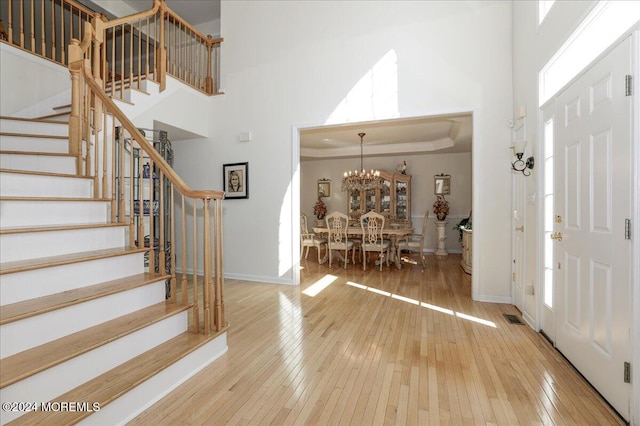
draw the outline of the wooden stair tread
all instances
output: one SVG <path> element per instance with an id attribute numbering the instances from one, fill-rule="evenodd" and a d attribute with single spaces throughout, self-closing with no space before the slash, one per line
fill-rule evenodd
<path id="1" fill-rule="evenodd" d="M 73 178 L 77 178 L 89 180 L 93 180 L 95 178 L 92 176 L 86 176 L 77 174 L 49 172 L 35 171 L 16 169 L 12 169 L 0 168 L 0 173 L 22 174 L 26 175 L 49 176 L 54 177 Z M 68 155 L 67 153 L 63 155 Z"/>
<path id="2" fill-rule="evenodd" d="M 114 227 L 128 227 L 129 223 L 121 223 L 117 222 L 113 223 L 109 222 L 109 223 L 100 222 L 98 223 L 81 224 L 61 225 L 48 225 L 24 226 L 5 228 L 0 228 L 0 235 L 14 234 L 19 233 L 26 233 L 41 232 L 70 230 L 81 229 L 103 228 Z"/>
<path id="3" fill-rule="evenodd" d="M 65 111 L 67 112 L 62 112 L 45 115 L 41 116 L 37 118 L 38 120 L 42 119 L 43 120 L 49 120 L 57 117 L 61 117 L 66 115 L 70 115 L 71 111 Z"/>
<path id="4" fill-rule="evenodd" d="M 0 119 L 5 120 L 23 121 L 28 122 L 48 123 L 51 124 L 68 124 L 67 122 L 55 120 L 49 120 L 37 118 L 21 117 L 4 116 L 0 116 Z"/>
<path id="5" fill-rule="evenodd" d="M 59 293 L 2 306 L 0 313 L 0 325 L 30 317 L 84 302 L 142 286 L 165 279 L 170 278 L 170 275 L 162 275 L 154 273 L 142 273 L 85 287 L 74 289 Z"/>
<path id="6" fill-rule="evenodd" d="M 0 361 L 0 389 L 5 387 L 102 346 L 190 308 L 191 304 L 182 304 L 167 301 L 159 303 L 137 311 L 80 331 L 44 344 L 7 357 Z"/>
<path id="7" fill-rule="evenodd" d="M 105 198 L 94 198 L 72 197 L 30 197 L 8 196 L 0 196 L 0 201 L 49 201 L 64 202 L 68 201 L 72 202 L 83 201 L 109 202 L 111 201 L 111 199 Z"/>
<path id="8" fill-rule="evenodd" d="M 101 408 L 121 396 L 210 341 L 219 336 L 222 332 L 208 335 L 191 333 L 187 331 L 136 357 L 64 394 L 57 397 L 51 401 L 85 401 L 91 403 L 98 403 Z M 11 425 L 31 425 L 35 424 L 64 425 L 74 424 L 91 415 L 92 411 L 84 412 L 54 412 L 34 411 L 26 414 L 9 423 Z"/>
<path id="9" fill-rule="evenodd" d="M 76 156 L 69 153 L 47 152 L 35 151 L 26 151 L 4 150 L 0 150 L 0 154 L 20 155 L 43 156 L 71 157 L 75 158 Z"/>
<path id="10" fill-rule="evenodd" d="M 30 138 L 49 139 L 55 139 L 68 140 L 69 136 L 50 135 L 36 134 L 19 133 L 7 132 L 0 132 L 0 136 L 10 136 Z"/>
<path id="11" fill-rule="evenodd" d="M 69 264 L 99 259 L 125 255 L 136 253 L 145 252 L 150 248 L 124 247 L 90 251 L 47 257 L 7 262 L 0 264 L 0 275 L 5 274 L 19 272 Z"/>

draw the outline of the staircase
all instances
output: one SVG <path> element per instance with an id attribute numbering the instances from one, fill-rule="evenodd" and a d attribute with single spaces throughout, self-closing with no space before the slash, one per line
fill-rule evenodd
<path id="1" fill-rule="evenodd" d="M 24 119 L 0 117 L 0 399 L 2 403 L 0 424 L 123 424 L 227 351 L 226 333 L 194 334 L 188 329 L 190 305 L 165 300 L 165 275 L 144 271 L 144 248 L 129 247 L 128 224 L 111 223 L 111 200 L 93 198 L 93 179 L 76 175 L 76 159 L 68 154 L 68 123 L 57 121 L 60 113 L 56 112 L 56 119 Z"/>

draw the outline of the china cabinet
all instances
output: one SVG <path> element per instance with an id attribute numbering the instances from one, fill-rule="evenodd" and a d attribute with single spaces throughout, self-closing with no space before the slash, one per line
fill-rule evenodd
<path id="1" fill-rule="evenodd" d="M 347 210 L 351 221 L 358 222 L 359 217 L 366 212 L 373 211 L 385 215 L 396 223 L 403 223 L 410 224 L 411 202 L 411 175 L 381 171 L 380 174 L 381 184 L 380 188 L 359 191 L 355 190 L 348 191 L 347 197 Z"/>

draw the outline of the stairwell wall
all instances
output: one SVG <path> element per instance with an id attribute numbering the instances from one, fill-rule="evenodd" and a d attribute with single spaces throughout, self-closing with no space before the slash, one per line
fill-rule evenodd
<path id="1" fill-rule="evenodd" d="M 53 113 L 52 107 L 70 104 L 71 81 L 68 69 L 16 48 L 0 43 L 0 115 L 20 117 L 35 117 Z M 23 84 L 15 84 L 20 81 Z"/>

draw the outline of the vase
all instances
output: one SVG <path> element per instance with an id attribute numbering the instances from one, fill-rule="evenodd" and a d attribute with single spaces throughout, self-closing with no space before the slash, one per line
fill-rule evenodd
<path id="1" fill-rule="evenodd" d="M 317 217 L 317 219 L 321 220 L 326 216 L 323 214 L 318 214 Z"/>
<path id="2" fill-rule="evenodd" d="M 446 214 L 439 213 L 438 215 L 437 213 L 437 217 L 438 221 L 444 221 L 446 218 Z"/>

